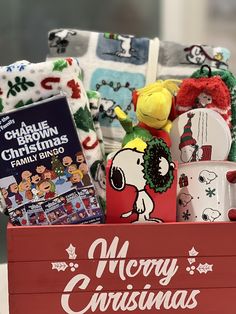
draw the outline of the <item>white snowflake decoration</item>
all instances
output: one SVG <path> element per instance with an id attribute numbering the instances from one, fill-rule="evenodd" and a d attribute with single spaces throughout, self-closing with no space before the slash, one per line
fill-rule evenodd
<path id="1" fill-rule="evenodd" d="M 75 260 L 77 256 L 75 252 L 76 249 L 71 243 L 68 248 L 66 250 L 69 256 L 69 259 L 74 260 Z"/>

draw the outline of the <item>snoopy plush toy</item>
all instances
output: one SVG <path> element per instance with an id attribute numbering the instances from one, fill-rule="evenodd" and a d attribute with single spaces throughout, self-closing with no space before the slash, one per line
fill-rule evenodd
<path id="1" fill-rule="evenodd" d="M 133 208 L 129 211 L 122 214 L 121 217 L 125 218 L 130 216 L 132 213 L 136 213 L 138 218 L 135 222 L 139 223 L 148 222 L 162 222 L 162 219 L 151 217 L 151 213 L 153 212 L 155 205 L 153 200 L 146 190 L 147 185 L 156 192 L 162 193 L 163 192 L 170 188 L 174 178 L 173 173 L 174 167 L 168 147 L 163 140 L 154 138 L 145 144 L 144 150 L 140 151 L 140 145 L 136 145 L 136 140 L 129 143 L 129 147 L 124 148 L 116 153 L 112 161 L 110 169 L 109 178 L 112 188 L 118 191 L 124 190 L 127 185 L 135 187 L 136 191 L 136 197 L 134 201 Z"/>

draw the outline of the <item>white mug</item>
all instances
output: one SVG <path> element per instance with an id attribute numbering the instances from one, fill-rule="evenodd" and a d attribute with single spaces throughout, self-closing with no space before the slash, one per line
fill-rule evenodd
<path id="1" fill-rule="evenodd" d="M 202 161 L 200 162 L 194 162 L 179 164 L 178 172 L 177 195 L 177 221 L 182 221 L 189 222 L 193 221 L 208 222 L 230 221 L 230 212 L 235 211 L 236 205 L 236 163 L 227 161 Z"/>

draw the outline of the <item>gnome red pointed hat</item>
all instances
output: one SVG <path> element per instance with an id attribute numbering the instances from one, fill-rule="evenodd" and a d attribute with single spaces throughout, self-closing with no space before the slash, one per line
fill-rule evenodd
<path id="1" fill-rule="evenodd" d="M 191 131 L 192 124 L 191 120 L 194 115 L 193 113 L 188 113 L 188 120 L 185 126 L 184 125 L 184 130 L 182 135 L 181 136 L 180 140 L 179 149 L 181 149 L 186 146 L 190 145 L 194 145 L 196 144 L 196 140 L 193 138 L 192 133 L 192 129 Z"/>

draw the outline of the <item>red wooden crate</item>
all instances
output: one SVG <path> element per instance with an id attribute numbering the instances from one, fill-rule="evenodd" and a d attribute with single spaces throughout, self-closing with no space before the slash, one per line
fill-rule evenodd
<path id="1" fill-rule="evenodd" d="M 168 223 L 164 224 L 84 225 L 22 227 L 8 226 L 9 291 L 10 309 L 10 314 L 46 314 L 117 313 L 154 313 L 235 314 L 236 278 L 236 223 Z"/>

